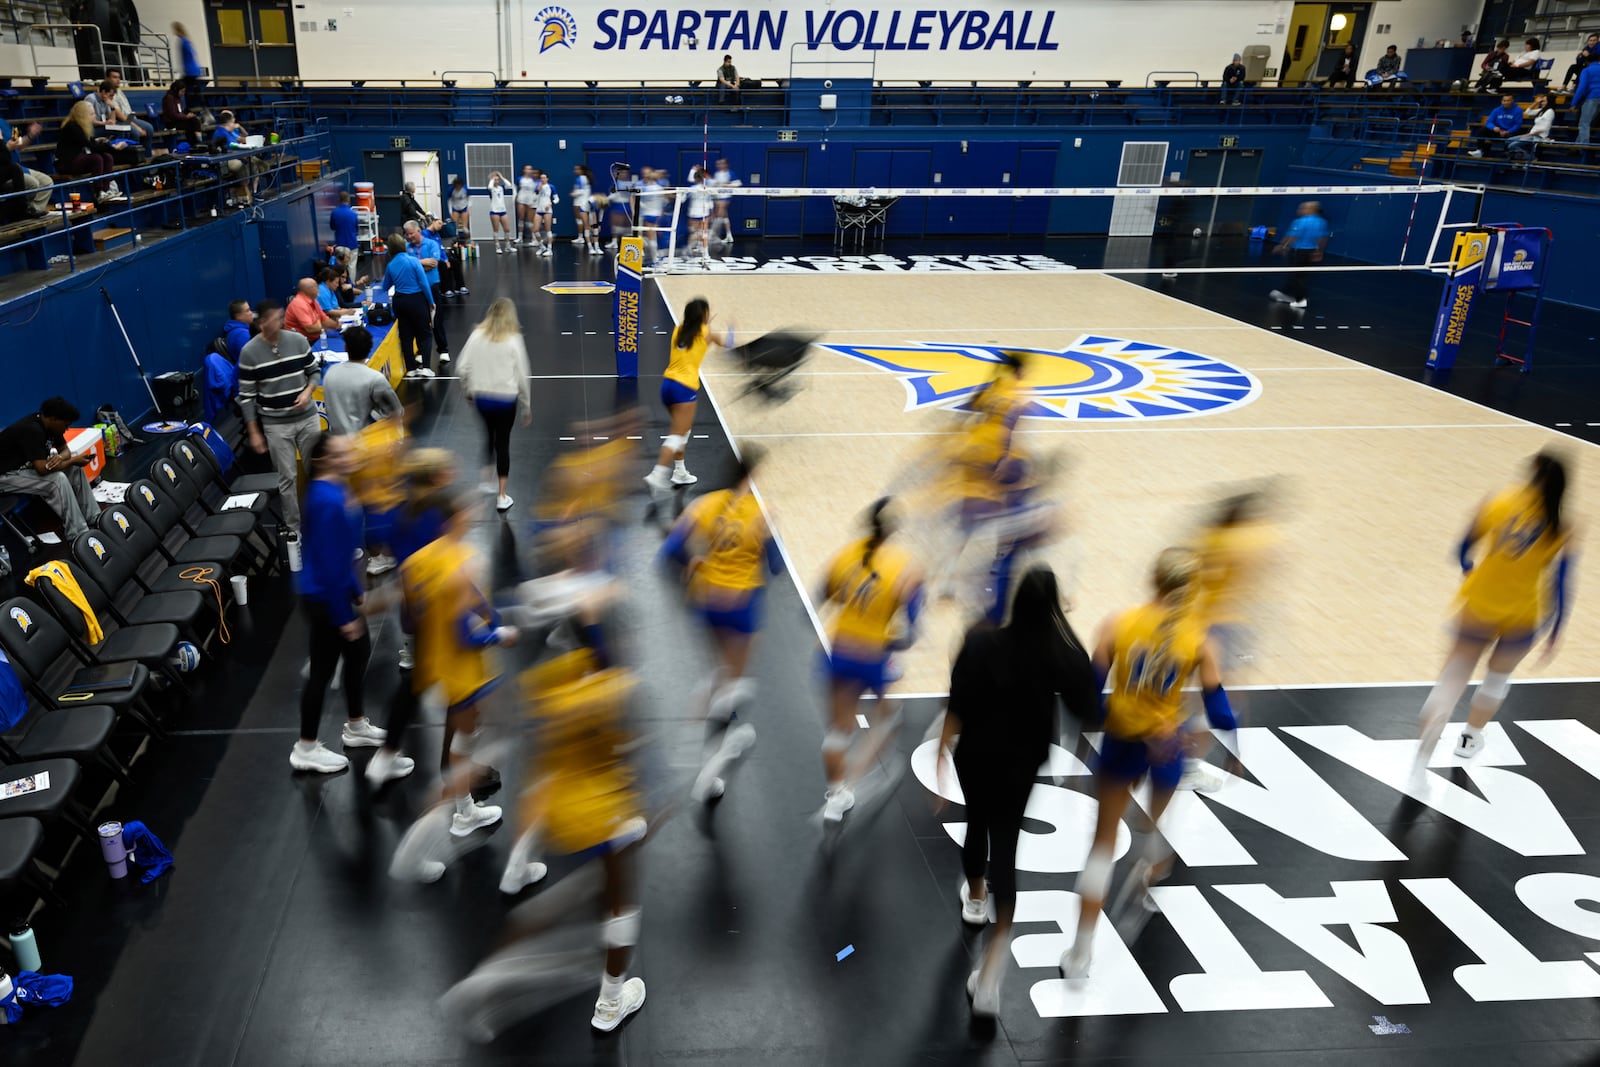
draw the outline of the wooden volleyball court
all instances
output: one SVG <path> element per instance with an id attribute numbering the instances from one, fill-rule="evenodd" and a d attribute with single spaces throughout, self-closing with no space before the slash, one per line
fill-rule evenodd
<path id="1" fill-rule="evenodd" d="M 1042 350 L 1055 417 L 1022 419 L 1017 434 L 1033 455 L 1062 454 L 1064 467 L 1050 494 L 1065 505 L 1072 535 L 1041 553 L 1071 581 L 1074 625 L 1087 640 L 1104 615 L 1143 598 L 1148 567 L 1162 546 L 1187 542 L 1215 500 L 1263 479 L 1274 479 L 1282 540 L 1258 618 L 1256 665 L 1238 684 L 1284 687 L 1411 683 L 1432 680 L 1443 658 L 1458 575 L 1455 549 L 1473 509 L 1489 491 L 1523 474 L 1528 455 L 1555 446 L 1572 461 L 1571 510 L 1581 520 L 1600 485 L 1600 466 L 1588 444 L 1105 274 L 1063 272 L 1022 274 L 657 276 L 661 294 L 675 312 L 696 295 L 709 299 L 716 322 L 749 337 L 790 326 L 822 331 L 821 346 L 793 380 L 799 390 L 779 407 L 744 394 L 744 380 L 726 355 L 714 349 L 704 368 L 704 387 L 737 447 L 758 441 L 769 453 L 757 482 L 804 598 L 812 596 L 830 555 L 860 531 L 860 515 L 904 470 L 959 428 L 965 415 L 936 403 L 916 404 L 916 380 L 925 398 L 986 375 L 983 345 Z M 1552 665 L 1531 655 L 1519 678 L 1600 678 L 1600 629 L 1585 624 L 1585 592 L 1599 587 L 1600 568 L 1590 556 L 1578 563 L 1576 616 Z M 907 693 L 943 693 L 962 618 L 953 605 L 934 603 L 917 646 L 902 655 Z M 911 523 L 907 543 L 933 571 L 946 550 L 922 521 Z"/>

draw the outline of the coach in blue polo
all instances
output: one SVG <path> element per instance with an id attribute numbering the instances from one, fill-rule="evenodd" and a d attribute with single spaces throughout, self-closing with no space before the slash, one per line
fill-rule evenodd
<path id="1" fill-rule="evenodd" d="M 349 249 L 351 253 L 348 270 L 353 282 L 355 276 L 357 259 L 360 251 L 358 242 L 359 216 L 355 209 L 350 206 L 350 194 L 346 191 L 341 191 L 338 196 L 338 204 L 330 212 L 330 222 L 334 236 L 334 246 Z"/>
<path id="2" fill-rule="evenodd" d="M 438 352 L 438 360 L 441 365 L 449 362 L 450 356 L 442 322 L 441 305 L 442 291 L 439 264 L 445 256 L 441 244 L 432 232 L 423 228 L 415 221 L 404 223 L 403 232 L 411 253 L 417 258 L 422 266 L 433 297 L 435 308 L 432 327 L 435 346 Z"/>

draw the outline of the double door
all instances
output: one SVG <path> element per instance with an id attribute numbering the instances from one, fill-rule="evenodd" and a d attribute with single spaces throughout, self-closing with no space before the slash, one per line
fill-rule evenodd
<path id="1" fill-rule="evenodd" d="M 211 55 L 212 80 L 294 78 L 298 73 L 294 18 L 295 8 L 291 0 L 206 0 L 206 19 Z"/>

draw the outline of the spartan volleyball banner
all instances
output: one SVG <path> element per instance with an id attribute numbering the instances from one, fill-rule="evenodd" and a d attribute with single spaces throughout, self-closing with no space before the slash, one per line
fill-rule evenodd
<path id="1" fill-rule="evenodd" d="M 1492 255 L 1489 260 L 1489 271 L 1484 280 L 1483 288 L 1487 291 L 1535 288 L 1541 284 L 1542 271 L 1539 262 L 1546 230 L 1538 229 L 1511 229 L 1497 233 Z"/>
<path id="2" fill-rule="evenodd" d="M 636 379 L 638 375 L 639 337 L 639 324 L 643 255 L 643 239 L 638 237 L 621 238 L 616 263 L 616 283 L 614 308 L 615 356 L 617 377 L 625 379 Z"/>
<path id="3" fill-rule="evenodd" d="M 1452 249 L 1449 280 L 1442 295 L 1428 354 L 1427 366 L 1436 369 L 1449 369 L 1454 364 L 1477 292 L 1481 284 L 1484 264 L 1487 257 L 1490 234 L 1481 230 L 1457 234 Z"/>

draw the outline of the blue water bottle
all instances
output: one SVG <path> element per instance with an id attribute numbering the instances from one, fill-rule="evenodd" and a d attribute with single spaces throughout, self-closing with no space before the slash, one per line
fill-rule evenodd
<path id="1" fill-rule="evenodd" d="M 36 937 L 30 926 L 25 921 L 21 921 L 13 929 L 10 935 L 10 942 L 19 972 L 26 971 L 37 972 L 41 970 L 42 964 Z"/>

